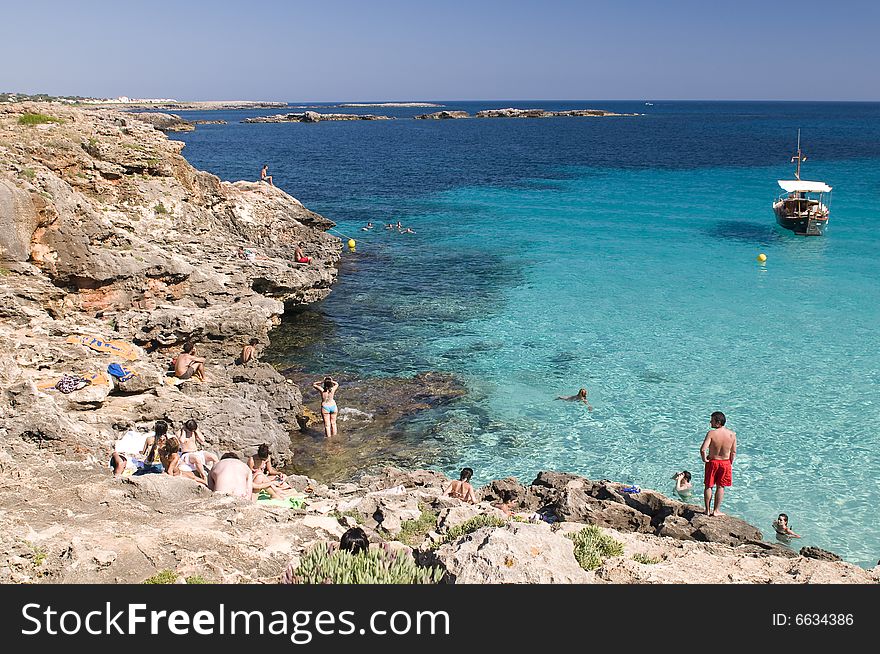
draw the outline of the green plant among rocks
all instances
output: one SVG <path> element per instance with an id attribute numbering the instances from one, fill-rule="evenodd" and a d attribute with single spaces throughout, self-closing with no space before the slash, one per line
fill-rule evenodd
<path id="1" fill-rule="evenodd" d="M 585 570 L 593 570 L 601 566 L 605 558 L 623 555 L 624 549 L 623 544 L 602 531 L 598 526 L 589 525 L 580 531 L 566 536 L 574 542 L 574 555 L 580 566 Z"/>
<path id="2" fill-rule="evenodd" d="M 22 125 L 35 125 L 53 123 L 59 124 L 64 122 L 64 120 L 43 114 L 37 113 L 25 113 L 18 118 L 18 123 Z"/>
<path id="3" fill-rule="evenodd" d="M 661 559 L 657 557 L 652 557 L 645 554 L 639 553 L 632 556 L 633 560 L 639 563 L 649 565 L 657 564 L 661 562 Z"/>
<path id="4" fill-rule="evenodd" d="M 421 545 L 428 533 L 436 528 L 438 515 L 433 511 L 426 509 L 424 505 L 420 504 L 419 508 L 422 512 L 418 519 L 404 521 L 401 525 L 401 529 L 397 537 L 398 540 L 412 547 L 417 547 Z"/>
<path id="5" fill-rule="evenodd" d="M 199 585 L 208 584 L 210 583 L 206 578 L 201 575 L 191 575 L 184 578 L 187 584 L 194 585 L 192 584 Z"/>
<path id="6" fill-rule="evenodd" d="M 154 212 L 158 215 L 163 215 L 169 213 L 167 209 L 162 202 L 158 202 L 154 207 Z"/>
<path id="7" fill-rule="evenodd" d="M 154 585 L 172 584 L 176 582 L 178 576 L 174 571 L 165 569 L 159 572 L 155 575 L 143 581 L 143 584 Z"/>
<path id="8" fill-rule="evenodd" d="M 392 552 L 388 545 L 355 554 L 339 549 L 333 544 L 320 544 L 304 555 L 290 579 L 291 583 L 298 584 L 435 584 L 441 581 L 444 571 L 436 567 L 420 567 L 408 552 Z"/>
<path id="9" fill-rule="evenodd" d="M 443 542 L 439 544 L 451 542 L 465 535 L 484 527 L 504 527 L 507 521 L 492 515 L 481 514 L 449 529 L 444 536 Z"/>

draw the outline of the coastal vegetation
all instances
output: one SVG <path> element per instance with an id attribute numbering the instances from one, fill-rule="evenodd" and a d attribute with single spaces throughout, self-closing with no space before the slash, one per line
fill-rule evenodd
<path id="1" fill-rule="evenodd" d="M 577 561 L 584 570 L 593 570 L 601 566 L 606 558 L 623 555 L 624 551 L 623 544 L 602 531 L 597 525 L 589 525 L 574 534 L 566 534 L 574 543 L 574 554 Z"/>
<path id="2" fill-rule="evenodd" d="M 304 556 L 292 577 L 292 582 L 296 584 L 437 584 L 443 579 L 444 571 L 437 567 L 420 567 L 408 552 L 393 552 L 385 548 L 372 549 L 355 555 L 330 545 L 322 544 L 315 547 Z"/>
<path id="3" fill-rule="evenodd" d="M 427 509 L 423 504 L 419 504 L 419 508 L 422 512 L 419 518 L 415 520 L 409 520 L 402 522 L 401 529 L 398 539 L 402 542 L 412 547 L 416 547 L 420 546 L 429 532 L 435 529 L 438 516 L 437 513 Z"/>
<path id="4" fill-rule="evenodd" d="M 178 576 L 173 570 L 166 569 L 159 572 L 155 575 L 144 580 L 142 584 L 151 585 L 157 585 L 174 584 Z"/>
<path id="5" fill-rule="evenodd" d="M 449 529 L 444 536 L 443 540 L 437 546 L 454 541 L 461 537 L 484 527 L 501 527 L 505 525 L 506 521 L 493 515 L 485 514 L 481 514 Z"/>
<path id="6" fill-rule="evenodd" d="M 653 557 L 642 553 L 637 553 L 632 556 L 632 559 L 637 562 L 642 564 L 651 565 L 657 564 L 661 562 L 661 559 L 657 557 Z"/>
<path id="7" fill-rule="evenodd" d="M 64 122 L 62 119 L 39 113 L 24 113 L 18 118 L 18 123 L 22 125 L 36 125 L 53 123 L 60 124 Z"/>

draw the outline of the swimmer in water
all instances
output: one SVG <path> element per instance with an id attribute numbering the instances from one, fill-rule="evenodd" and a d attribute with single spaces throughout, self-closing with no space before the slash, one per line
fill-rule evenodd
<path id="1" fill-rule="evenodd" d="M 788 543 L 793 538 L 801 538 L 801 536 L 793 531 L 788 524 L 788 517 L 786 513 L 781 513 L 773 524 L 774 529 L 777 535 L 777 539 L 784 543 Z"/>
<path id="2" fill-rule="evenodd" d="M 583 402 L 587 406 L 589 411 L 594 410 L 587 400 L 587 391 L 585 388 L 581 388 L 576 395 L 570 396 L 560 396 L 555 399 L 559 400 Z"/>
<path id="3" fill-rule="evenodd" d="M 362 228 L 362 231 L 368 231 L 372 229 L 373 229 L 374 226 L 372 222 L 368 222 L 366 226 Z"/>
<path id="4" fill-rule="evenodd" d="M 676 483 L 675 492 L 683 499 L 687 499 L 691 497 L 693 488 L 693 484 L 691 482 L 691 472 L 684 470 L 686 471 L 677 472 L 672 478 Z"/>

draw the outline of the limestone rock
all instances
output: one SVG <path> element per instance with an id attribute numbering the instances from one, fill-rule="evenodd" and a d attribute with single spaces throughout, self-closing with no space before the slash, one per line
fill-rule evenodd
<path id="1" fill-rule="evenodd" d="M 154 112 L 134 112 L 128 115 L 131 115 L 135 119 L 153 126 L 157 130 L 168 132 L 193 131 L 195 129 L 195 125 L 175 114 L 170 114 Z"/>
<path id="2" fill-rule="evenodd" d="M 459 583 L 583 583 L 587 581 L 587 575 L 574 558 L 572 541 L 551 531 L 549 526 L 518 523 L 511 523 L 501 529 L 483 528 L 465 536 L 452 543 L 441 546 L 436 553 L 436 560 L 447 572 L 449 582 Z"/>

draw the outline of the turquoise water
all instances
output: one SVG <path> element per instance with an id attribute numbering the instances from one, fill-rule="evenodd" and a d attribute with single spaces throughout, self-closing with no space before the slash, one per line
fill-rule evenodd
<path id="1" fill-rule="evenodd" d="M 662 138 L 648 146 L 648 163 L 618 162 L 611 146 L 591 163 L 573 147 L 557 160 L 542 150 L 542 139 L 555 139 L 553 124 L 521 133 L 515 144 L 487 146 L 505 172 L 504 158 L 543 151 L 517 170 L 529 174 L 484 175 L 479 184 L 467 184 L 467 174 L 435 184 L 427 167 L 418 170 L 421 185 L 407 178 L 411 169 L 395 172 L 400 188 L 388 184 L 388 169 L 415 161 L 424 144 L 390 155 L 374 187 L 349 171 L 334 178 L 343 190 L 306 204 L 339 221 L 339 231 L 359 240 L 356 254 L 345 253 L 339 284 L 317 311 L 327 338 L 279 355 L 279 360 L 314 371 L 393 376 L 428 370 L 451 371 L 466 382 L 469 396 L 451 409 L 414 420 L 405 427 L 412 439 L 434 439 L 446 453 L 435 466 L 450 475 L 465 465 L 475 468 L 477 483 L 513 474 L 528 483 L 539 470 L 554 469 L 637 484 L 672 494 L 674 471 L 690 469 L 699 501 L 703 474 L 698 451 L 712 411 L 723 410 L 740 439 L 733 486 L 726 494 L 724 509 L 762 528 L 767 540 L 775 541 L 771 523 L 783 511 L 803 538 L 794 545 L 818 545 L 866 566 L 880 559 L 878 420 L 880 291 L 877 193 L 880 189 L 880 156 L 846 156 L 845 143 L 856 143 L 856 121 L 841 120 L 826 129 L 840 152 L 810 161 L 805 177 L 834 185 L 831 222 L 825 237 L 807 239 L 776 229 L 770 203 L 778 191 L 775 180 L 791 177 L 788 149 L 763 133 L 787 121 L 773 115 L 767 122 L 717 118 L 731 132 L 745 129 L 741 160 L 716 166 L 689 144 L 667 165 Z M 418 232 L 410 236 L 384 230 L 359 231 L 365 221 L 401 220 Z M 574 393 L 586 386 L 593 409 L 553 398 Z M 410 121 L 418 130 L 471 129 Z M 595 122 L 566 130 L 615 130 Z M 361 137 L 370 141 L 396 138 L 391 131 Z M 296 330 L 299 317 L 293 315 L 282 329 Z M 686 151 L 703 158 L 689 166 Z M 466 173 L 475 164 L 461 160 Z"/>

